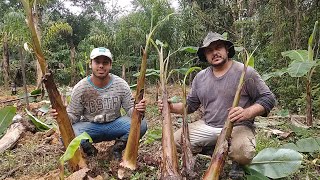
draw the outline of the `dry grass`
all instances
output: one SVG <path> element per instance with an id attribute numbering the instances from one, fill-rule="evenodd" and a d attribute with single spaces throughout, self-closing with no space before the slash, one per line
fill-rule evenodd
<path id="1" fill-rule="evenodd" d="M 59 140 L 59 136 L 58 132 L 50 134 L 43 132 L 34 132 L 34 128 L 29 127 L 23 138 L 20 139 L 15 148 L 0 155 L 0 180 L 4 178 L 23 179 L 37 179 L 45 177 L 50 177 L 49 175 L 57 172 L 58 164 L 58 160 L 64 152 L 63 147 Z M 160 172 L 159 168 L 161 161 L 161 140 L 156 140 L 150 143 L 144 143 L 148 135 L 145 135 L 140 142 L 138 161 L 138 169 L 127 179 L 158 179 Z M 111 148 L 114 142 L 105 142 L 94 144 L 99 151 L 97 157 L 86 157 L 87 164 L 91 170 L 90 174 L 93 178 L 99 175 L 106 179 L 116 179 L 118 166 L 118 162 L 112 161 L 110 154 Z M 145 97 L 148 103 L 146 114 L 145 113 L 148 124 L 149 132 L 151 132 L 155 129 L 159 129 L 162 125 L 161 116 L 158 112 L 155 93 L 157 90 L 154 86 L 146 88 Z M 258 130 L 257 138 L 258 142 L 258 149 L 275 145 L 280 145 L 281 141 L 277 139 L 270 141 L 270 137 L 266 137 L 263 131 Z M 206 169 L 210 160 L 201 156 L 197 156 L 197 171 L 201 177 Z M 176 85 L 168 86 L 169 97 L 181 96 L 182 92 L 180 86 Z M 182 126 L 181 115 L 172 115 L 173 127 L 175 131 Z M 288 179 L 302 178 L 309 169 L 302 169 L 300 174 L 293 175 Z M 201 118 L 201 111 L 191 114 L 191 120 L 195 121 Z M 316 177 L 320 174 L 319 168 L 309 168 Z M 23 106 L 17 109 L 20 114 L 23 114 Z M 12 98 L 10 96 L 1 96 L 0 99 Z M 34 109 L 41 105 L 34 104 Z M 276 118 L 271 121 L 278 121 Z M 66 171 L 66 175 L 71 174 Z M 269 122 L 271 120 L 265 119 Z"/>

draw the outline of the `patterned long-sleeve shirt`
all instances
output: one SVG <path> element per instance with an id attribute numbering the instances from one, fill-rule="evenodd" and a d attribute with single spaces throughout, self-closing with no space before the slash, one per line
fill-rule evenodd
<path id="1" fill-rule="evenodd" d="M 87 121 L 99 123 L 110 122 L 121 116 L 120 110 L 122 108 L 127 112 L 128 116 L 131 116 L 133 110 L 134 102 L 130 88 L 126 81 L 115 75 L 111 74 L 110 73 L 111 79 L 108 85 L 103 88 L 99 88 L 95 86 L 90 79 L 90 76 L 83 79 L 76 84 L 72 91 L 71 97 L 71 101 L 67 108 L 67 112 L 69 117 L 73 124 L 80 121 Z"/>

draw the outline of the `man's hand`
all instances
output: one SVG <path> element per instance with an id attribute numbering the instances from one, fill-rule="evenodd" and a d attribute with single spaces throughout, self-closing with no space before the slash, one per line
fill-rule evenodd
<path id="1" fill-rule="evenodd" d="M 51 116 L 56 120 L 57 120 L 58 112 L 57 113 L 56 109 L 52 109 L 49 111 Z"/>
<path id="2" fill-rule="evenodd" d="M 163 106 L 163 102 L 160 98 L 157 103 L 158 103 L 158 112 L 161 113 L 162 113 L 163 108 L 164 104 Z M 169 108 L 172 108 L 170 107 L 172 103 L 172 100 L 170 99 L 168 99 Z"/>
<path id="3" fill-rule="evenodd" d="M 163 108 L 163 104 L 162 100 L 159 99 L 157 103 L 158 103 L 158 112 L 161 113 L 162 113 Z"/>
<path id="4" fill-rule="evenodd" d="M 140 102 L 135 105 L 135 109 L 138 110 L 138 111 L 143 113 L 144 111 L 145 113 L 146 107 L 146 100 L 143 98 Z"/>
<path id="5" fill-rule="evenodd" d="M 229 114 L 228 115 L 231 122 L 236 122 L 236 121 L 240 122 L 238 121 L 248 120 L 252 118 L 252 116 L 249 108 L 245 109 L 244 109 L 241 107 L 234 107 L 229 110 Z"/>
<path id="6" fill-rule="evenodd" d="M 230 108 L 229 111 L 228 117 L 229 117 L 231 122 L 247 120 L 250 120 L 256 117 L 257 116 L 261 115 L 265 113 L 265 110 L 263 106 L 259 104 L 254 104 L 249 107 L 244 109 L 241 107 Z"/>

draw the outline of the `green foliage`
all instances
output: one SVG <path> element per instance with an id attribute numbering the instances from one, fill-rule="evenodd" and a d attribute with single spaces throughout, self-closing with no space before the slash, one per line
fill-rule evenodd
<path id="1" fill-rule="evenodd" d="M 177 103 L 182 102 L 182 98 L 178 96 L 174 96 L 169 99 L 167 100 L 172 103 Z"/>
<path id="2" fill-rule="evenodd" d="M 145 139 L 144 144 L 151 144 L 156 141 L 160 141 L 162 138 L 162 130 L 159 126 L 158 128 L 156 128 L 152 130 L 148 130 L 146 134 L 146 141 Z"/>
<path id="3" fill-rule="evenodd" d="M 60 179 L 64 179 L 64 174 L 63 176 L 64 170 L 64 165 L 65 161 L 67 161 L 73 158 L 75 153 L 79 148 L 82 140 L 88 140 L 92 143 L 93 142 L 91 137 L 85 132 L 83 132 L 83 133 L 74 138 L 69 144 L 66 150 L 62 156 L 61 156 L 59 160 L 60 164 L 59 163 L 60 169 Z"/>
<path id="4" fill-rule="evenodd" d="M 261 132 L 258 132 L 256 138 L 256 151 L 258 152 L 262 151 L 262 150 L 270 147 L 277 148 L 279 147 L 281 142 L 278 139 L 267 137 L 265 133 Z"/>
<path id="5" fill-rule="evenodd" d="M 69 160 L 73 157 L 75 153 L 78 149 L 80 146 L 82 140 L 88 140 L 92 143 L 93 142 L 91 137 L 85 132 L 83 132 L 83 133 L 74 138 L 70 143 L 67 148 L 63 155 L 60 158 L 60 163 L 63 164 L 64 164 L 64 162 Z"/>
<path id="6" fill-rule="evenodd" d="M 274 77 L 280 77 L 286 73 L 287 73 L 287 68 L 283 68 L 283 69 L 278 70 L 274 72 L 263 74 L 262 77 L 263 80 L 266 81 L 271 78 Z"/>
<path id="7" fill-rule="evenodd" d="M 306 61 L 308 62 L 300 61 L 293 61 L 289 66 L 287 70 L 288 72 L 291 77 L 302 77 L 306 75 L 316 64 L 317 66 L 316 62 L 312 61 Z"/>
<path id="8" fill-rule="evenodd" d="M 48 104 L 44 104 L 40 109 L 39 107 L 39 111 L 44 112 L 42 113 L 47 113 L 49 111 L 50 107 L 50 105 Z"/>
<path id="9" fill-rule="evenodd" d="M 310 153 L 319 151 L 320 153 L 320 145 L 315 138 L 309 137 L 310 138 L 301 139 L 296 142 L 296 144 L 292 143 L 288 143 L 283 145 L 281 148 L 285 148 L 292 149 L 299 152 L 306 152 Z"/>
<path id="10" fill-rule="evenodd" d="M 245 166 L 245 171 L 246 171 L 248 175 L 246 176 L 246 180 L 269 180 L 269 178 L 268 178 L 259 172 L 253 169 L 246 167 Z"/>
<path id="11" fill-rule="evenodd" d="M 68 23 L 64 22 L 57 22 L 48 28 L 45 38 L 45 41 L 49 43 L 52 42 L 54 42 L 55 39 L 63 37 L 71 36 L 73 32 L 73 30 L 71 26 Z"/>
<path id="12" fill-rule="evenodd" d="M 46 124 L 34 116 L 33 116 L 31 112 L 26 109 L 25 110 L 27 113 L 30 119 L 36 127 L 38 130 L 43 131 L 51 129 L 52 127 Z"/>
<path id="13" fill-rule="evenodd" d="M 283 52 L 280 54 L 284 57 L 288 57 L 293 61 L 300 61 L 305 62 L 303 61 L 308 61 L 308 51 L 304 50 L 291 50 Z"/>
<path id="14" fill-rule="evenodd" d="M 12 122 L 12 120 L 15 115 L 16 111 L 16 107 L 8 106 L 6 107 L 5 107 L 1 109 L 0 110 L 0 138 L 4 132 L 5 132 L 8 127 Z"/>
<path id="15" fill-rule="evenodd" d="M 196 53 L 198 49 L 198 47 L 190 46 L 186 47 L 184 47 L 179 50 L 181 51 L 185 51 L 191 53 Z"/>
<path id="16" fill-rule="evenodd" d="M 86 73 L 83 67 L 82 61 L 81 63 L 79 60 L 78 64 L 78 68 L 80 72 L 80 74 L 82 78 L 86 76 Z"/>
<path id="17" fill-rule="evenodd" d="M 160 71 L 155 69 L 146 69 L 146 73 L 145 76 L 147 77 L 152 76 L 159 77 Z M 140 72 L 134 74 L 131 76 L 138 77 L 140 76 Z"/>
<path id="18" fill-rule="evenodd" d="M 42 91 L 41 89 L 38 89 L 34 90 L 29 94 L 34 95 L 39 95 L 43 92 Z"/>
<path id="19" fill-rule="evenodd" d="M 303 156 L 299 153 L 293 150 L 289 149 L 282 149 L 268 148 L 263 150 L 257 155 L 256 155 L 249 166 L 249 168 L 253 169 L 259 172 L 268 177 L 276 179 L 276 178 L 280 178 L 285 177 L 291 174 L 299 169 L 303 159 Z"/>

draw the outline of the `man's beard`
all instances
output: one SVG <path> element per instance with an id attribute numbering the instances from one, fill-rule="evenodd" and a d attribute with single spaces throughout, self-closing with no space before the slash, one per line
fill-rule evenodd
<path id="1" fill-rule="evenodd" d="M 211 63 L 211 66 L 214 67 L 220 67 L 224 65 L 228 60 L 228 58 L 221 58 L 223 59 L 220 63 L 216 64 Z"/>
<path id="2" fill-rule="evenodd" d="M 94 74 L 92 75 L 101 80 L 102 80 L 106 79 L 108 75 L 108 72 L 107 74 L 103 76 L 102 76 L 98 74 L 100 73 L 96 72 L 91 73 Z"/>

